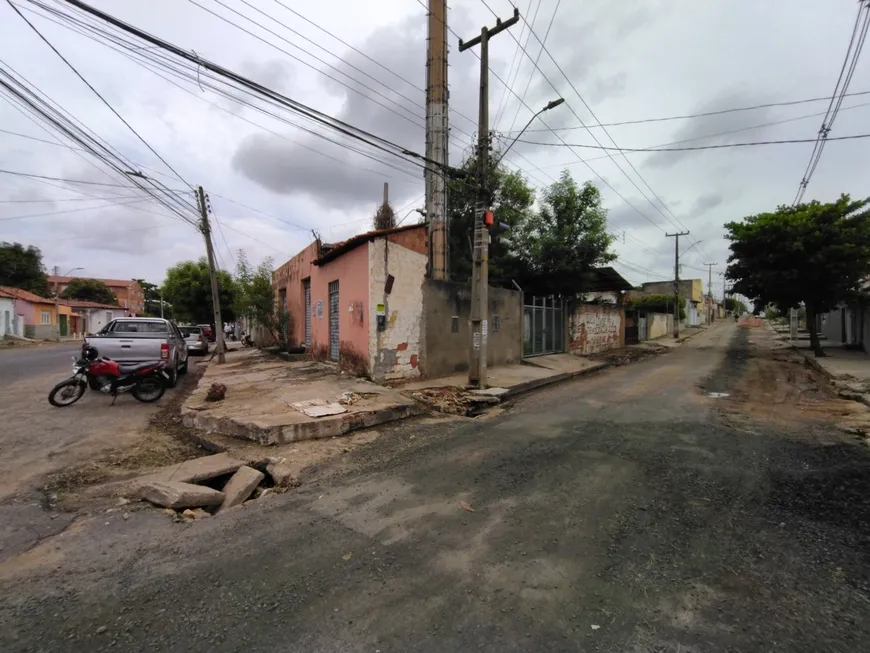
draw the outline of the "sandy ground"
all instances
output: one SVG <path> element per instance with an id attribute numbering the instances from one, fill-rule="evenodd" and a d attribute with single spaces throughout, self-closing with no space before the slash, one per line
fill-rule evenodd
<path id="1" fill-rule="evenodd" d="M 870 637 L 870 451 L 834 426 L 842 403 L 832 397 L 824 380 L 767 350 L 765 331 L 722 323 L 668 353 L 525 396 L 489 419 L 428 420 L 382 431 L 380 437 L 303 471 L 301 488 L 195 523 L 175 524 L 159 511 L 102 512 L 80 517 L 61 536 L 49 537 L 0 566 L 0 649 L 7 651 L 522 651 L 733 652 L 862 651 Z"/>

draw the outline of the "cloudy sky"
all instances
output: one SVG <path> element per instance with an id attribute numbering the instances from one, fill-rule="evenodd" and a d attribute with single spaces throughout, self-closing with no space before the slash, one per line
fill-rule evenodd
<path id="1" fill-rule="evenodd" d="M 491 67 L 533 110 L 560 96 L 567 101 L 529 129 L 507 160 L 539 188 L 553 181 L 563 169 L 601 186 L 612 231 L 618 235 L 619 270 L 635 284 L 672 275 L 673 241 L 663 234 L 685 227 L 683 276 L 702 277 L 703 262 L 718 262 L 720 273 L 728 255 L 721 224 L 793 200 L 813 145 L 806 144 L 670 153 L 612 153 L 559 146 L 551 127 L 569 144 L 613 145 L 602 128 L 581 126 L 691 114 L 831 95 L 858 9 L 856 0 L 734 0 L 728 1 L 660 0 L 517 0 L 523 21 L 491 42 Z M 120 53 L 46 19 L 26 0 L 14 0 L 38 29 L 143 138 L 153 153 L 5 3 L 0 3 L 0 70 L 23 77 L 150 177 L 177 191 L 200 184 L 207 190 L 220 226 L 215 238 L 221 265 L 231 268 L 240 248 L 255 262 L 268 256 L 280 264 L 309 242 L 313 228 L 330 241 L 366 230 L 386 182 L 401 216 L 422 205 L 423 179 L 417 166 L 371 151 L 286 111 L 258 101 L 254 107 L 218 95 L 203 69 L 199 79 L 157 74 Z M 94 0 L 93 4 L 131 24 L 252 79 L 302 103 L 416 151 L 424 151 L 426 0 L 382 0 L 366 3 L 344 0 Z M 57 144 L 57 132 L 43 128 L 0 93 L 0 170 L 91 182 L 86 184 L 0 173 L 0 238 L 40 246 L 47 266 L 83 267 L 86 275 L 162 281 L 166 268 L 204 253 L 200 234 L 154 201 L 145 201 L 127 179 L 81 152 Z M 607 127 L 607 132 L 622 148 L 641 148 L 683 141 L 688 146 L 815 137 L 826 102 L 811 102 L 697 118 Z M 858 140 L 829 143 L 805 198 L 831 200 L 842 192 L 867 195 L 870 142 Z M 450 35 L 451 159 L 457 163 L 468 150 L 477 111 L 477 57 L 458 51 L 457 36 Z M 491 125 L 503 134 L 521 128 L 532 114 L 493 76 L 490 85 Z M 449 13 L 450 29 L 468 40 L 496 19 L 481 0 L 453 0 Z M 831 136 L 865 133 L 870 96 L 848 97 Z M 850 92 L 869 91 L 867 56 L 855 73 Z M 509 18 L 513 9 L 509 0 L 485 0 L 500 17 Z M 146 48 L 142 56 L 161 56 L 159 49 Z M 42 1 L 71 13 L 63 2 Z"/>

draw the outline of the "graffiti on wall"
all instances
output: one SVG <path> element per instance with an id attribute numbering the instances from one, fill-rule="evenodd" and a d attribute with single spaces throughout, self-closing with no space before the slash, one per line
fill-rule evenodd
<path id="1" fill-rule="evenodd" d="M 579 355 L 592 354 L 620 347 L 623 343 L 624 313 L 621 308 L 597 305 L 581 304 L 572 311 L 569 316 L 569 352 Z"/>

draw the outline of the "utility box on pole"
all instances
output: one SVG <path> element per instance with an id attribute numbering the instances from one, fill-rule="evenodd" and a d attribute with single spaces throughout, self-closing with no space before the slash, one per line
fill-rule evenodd
<path id="1" fill-rule="evenodd" d="M 429 223 L 429 272 L 433 279 L 444 280 L 448 278 L 448 263 L 449 234 L 447 220 L 447 185 L 444 172 L 448 164 L 448 141 L 449 133 L 448 100 L 447 11 L 447 0 L 428 0 L 429 9 L 428 20 L 426 111 L 426 156 L 428 160 L 425 172 L 425 205 L 426 217 Z"/>

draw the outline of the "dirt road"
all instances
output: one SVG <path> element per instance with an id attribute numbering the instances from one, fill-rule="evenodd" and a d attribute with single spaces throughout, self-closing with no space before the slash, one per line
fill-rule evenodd
<path id="1" fill-rule="evenodd" d="M 496 418 L 402 426 L 331 464 L 310 471 L 299 491 L 200 522 L 175 525 L 161 513 L 146 510 L 124 521 L 116 512 L 81 519 L 65 533 L 0 566 L 0 649 L 7 651 L 431 651 L 808 652 L 864 650 L 870 637 L 870 454 L 831 427 L 844 405 L 831 397 L 824 379 L 770 347 L 769 332 L 722 323 L 668 354 L 530 395 Z"/>

